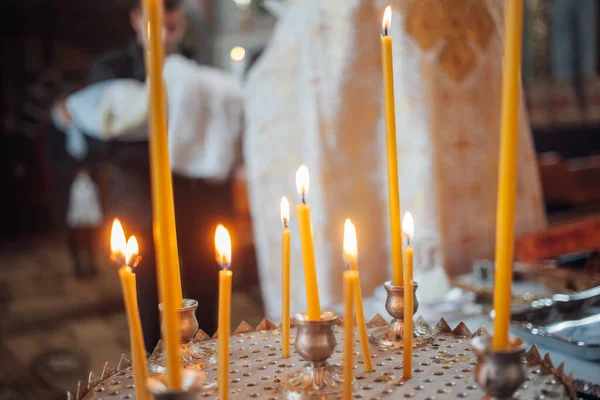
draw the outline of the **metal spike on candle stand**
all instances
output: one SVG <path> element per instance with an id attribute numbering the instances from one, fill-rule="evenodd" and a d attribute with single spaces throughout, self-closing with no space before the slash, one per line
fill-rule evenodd
<path id="1" fill-rule="evenodd" d="M 452 330 L 444 318 L 441 318 L 439 322 L 436 324 L 435 328 L 439 331 L 444 333 L 448 333 L 452 332 Z"/>
<path id="2" fill-rule="evenodd" d="M 489 332 L 486 327 L 487 326 L 483 325 L 472 335 L 473 337 L 480 336 L 490 336 Z"/>
<path id="3" fill-rule="evenodd" d="M 131 366 L 132 362 L 131 363 L 131 358 L 127 355 L 126 354 L 122 354 L 117 368 L 118 370 L 122 370 L 126 368 Z"/>
<path id="4" fill-rule="evenodd" d="M 200 329 L 199 329 L 197 333 L 195 334 L 194 339 L 195 341 L 199 341 L 200 342 L 208 340 L 211 338 L 204 330 Z"/>
<path id="5" fill-rule="evenodd" d="M 97 385 L 98 381 L 93 371 L 90 371 L 88 378 L 88 382 L 86 388 L 87 391 L 89 391 L 94 387 Z"/>
<path id="6" fill-rule="evenodd" d="M 255 329 L 256 331 L 271 330 L 277 328 L 277 326 L 267 318 L 263 318 L 263 320 L 259 323 Z"/>
<path id="7" fill-rule="evenodd" d="M 77 389 L 76 394 L 76 399 L 78 400 L 82 399 L 85 394 L 86 394 L 86 390 L 85 386 L 82 381 L 78 381 Z"/>
<path id="8" fill-rule="evenodd" d="M 367 327 L 379 327 L 387 325 L 388 323 L 378 312 L 372 319 L 367 322 Z"/>
<path id="9" fill-rule="evenodd" d="M 116 371 L 110 362 L 107 361 L 104 365 L 100 379 L 101 381 L 107 379 L 108 377 L 113 375 Z"/>
<path id="10" fill-rule="evenodd" d="M 235 330 L 234 333 L 235 334 L 239 334 L 243 333 L 252 332 L 254 331 L 254 329 L 250 324 L 245 321 L 242 321 Z"/>
<path id="11" fill-rule="evenodd" d="M 455 336 L 466 337 L 471 337 L 472 335 L 471 331 L 468 328 L 464 322 L 460 322 L 459 325 L 456 326 L 452 332 Z"/>

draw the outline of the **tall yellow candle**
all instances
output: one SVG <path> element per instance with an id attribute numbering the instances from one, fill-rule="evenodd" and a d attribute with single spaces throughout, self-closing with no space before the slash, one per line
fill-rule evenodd
<path id="1" fill-rule="evenodd" d="M 112 257 L 120 266 L 119 271 L 119 275 L 129 329 L 130 339 L 130 345 L 136 395 L 136 399 L 150 399 L 146 384 L 148 373 L 145 346 L 142 330 L 137 299 L 136 282 L 135 274 L 132 273 L 130 266 L 137 265 L 138 244 L 136 239 L 132 236 L 126 244 L 124 232 L 119 220 L 115 218 L 113 225 L 111 236 L 111 247 Z"/>
<path id="2" fill-rule="evenodd" d="M 297 207 L 302 254 L 304 269 L 308 315 L 308 320 L 320 320 L 320 304 L 316 269 L 313 240 L 312 227 L 310 208 L 306 202 L 306 198 L 309 188 L 309 175 L 307 167 L 303 165 L 299 167 L 296 176 L 296 184 L 298 192 L 301 196 L 302 202 Z"/>
<path id="3" fill-rule="evenodd" d="M 286 197 L 282 197 L 281 204 L 281 219 L 283 224 L 282 239 L 282 358 L 290 358 L 290 232 L 288 228 L 289 216 L 289 203 Z"/>
<path id="4" fill-rule="evenodd" d="M 163 318 L 163 340 L 165 348 L 168 379 L 168 387 L 172 390 L 181 389 L 181 379 L 179 317 L 177 308 L 182 306 L 182 296 L 178 256 L 171 176 L 167 139 L 166 102 L 162 74 L 164 53 L 162 32 L 163 28 L 163 7 L 162 0 L 143 0 L 145 14 L 147 18 L 148 45 L 146 57 L 150 95 L 149 113 L 150 119 L 150 164 L 152 187 L 153 223 L 159 292 L 164 307 Z"/>
<path id="5" fill-rule="evenodd" d="M 355 293 L 356 293 L 356 287 L 358 284 L 358 271 L 354 270 L 346 270 L 343 275 L 344 287 L 344 370 L 343 368 L 344 383 L 343 398 L 346 400 L 350 400 L 352 396 L 353 370 L 353 348 L 354 340 L 353 327 L 354 323 L 352 318 Z"/>
<path id="6" fill-rule="evenodd" d="M 230 327 L 232 272 L 229 268 L 231 263 L 231 240 L 227 229 L 220 225 L 216 228 L 215 239 L 215 244 L 217 256 L 217 261 L 222 268 L 219 274 L 218 334 L 218 348 L 217 352 L 218 360 L 218 376 L 219 396 L 220 400 L 226 400 L 228 396 L 229 353 L 229 347 Z"/>
<path id="7" fill-rule="evenodd" d="M 366 372 L 371 372 L 373 371 L 369 341 L 364 314 L 361 289 L 360 284 L 360 279 L 359 277 L 355 288 L 355 293 L 354 298 L 356 314 L 356 320 L 360 341 L 363 358 L 364 367 Z M 354 226 L 350 219 L 346 219 L 344 227 L 344 238 L 343 242 L 344 256 L 349 266 L 350 270 L 356 271 L 358 277 L 358 266 L 357 259 L 358 253 L 356 231 Z"/>
<path id="8" fill-rule="evenodd" d="M 505 16 L 504 64 L 503 73 L 501 135 L 499 169 L 499 183 L 497 207 L 495 260 L 496 261 L 494 299 L 495 317 L 494 321 L 493 348 L 497 350 L 507 349 L 508 345 L 511 295 L 514 232 L 518 142 L 518 111 L 520 99 L 520 72 L 522 37 L 523 7 L 522 0 L 506 0 Z"/>
<path id="9" fill-rule="evenodd" d="M 383 82 L 384 96 L 384 107 L 386 126 L 386 148 L 388 183 L 388 191 L 390 222 L 390 227 L 392 254 L 393 278 L 392 283 L 396 286 L 403 286 L 402 261 L 402 241 L 400 219 L 400 202 L 398 176 L 398 169 L 396 139 L 395 108 L 392 45 L 392 38 L 388 36 L 388 32 L 391 22 L 391 8 L 389 5 L 385 10 L 382 25 L 381 45 L 382 51 Z"/>
<path id="10" fill-rule="evenodd" d="M 402 229 L 407 238 L 407 245 L 404 251 L 404 314 L 403 337 L 404 335 L 403 348 L 403 357 L 404 361 L 403 372 L 403 377 L 407 379 L 412 377 L 412 358 L 413 336 L 413 316 L 414 312 L 413 295 L 414 286 L 413 277 L 413 249 L 410 244 L 414 234 L 414 222 L 411 213 L 406 212 L 403 219 Z"/>

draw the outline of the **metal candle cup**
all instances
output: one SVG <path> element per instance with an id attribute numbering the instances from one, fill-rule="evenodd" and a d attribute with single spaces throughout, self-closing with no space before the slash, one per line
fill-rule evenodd
<path id="1" fill-rule="evenodd" d="M 199 330 L 199 325 L 195 314 L 198 306 L 198 301 L 191 299 L 182 299 L 183 306 L 178 309 L 180 324 L 180 339 L 181 343 L 180 350 L 183 368 L 202 369 L 216 363 L 214 352 L 201 346 L 199 341 L 195 340 L 195 336 Z M 159 344 L 149 360 L 149 368 L 152 373 L 166 373 L 166 364 L 165 355 Z M 162 302 L 159 306 L 162 317 L 163 307 Z M 161 330 L 164 328 L 161 323 Z"/>
<path id="2" fill-rule="evenodd" d="M 384 284 L 387 295 L 385 306 L 387 311 L 392 318 L 391 322 L 386 326 L 374 330 L 370 336 L 370 341 L 380 346 L 397 348 L 402 347 L 404 334 L 403 332 L 404 322 L 404 286 L 394 286 L 390 280 Z M 421 347 L 429 343 L 429 339 L 433 336 L 433 330 L 428 326 L 421 324 L 417 321 L 414 325 L 413 336 L 414 334 L 413 347 Z M 418 309 L 418 300 L 416 294 L 418 283 L 414 281 L 413 294 L 414 314 Z"/>
<path id="3" fill-rule="evenodd" d="M 492 349 L 492 337 L 488 336 L 477 336 L 471 341 L 471 345 L 477 356 L 477 365 L 475 369 L 475 379 L 479 385 L 491 399 L 505 399 L 512 398 L 513 395 L 525 380 L 525 370 L 523 362 L 523 355 L 527 345 L 523 340 L 517 337 L 509 337 L 509 349 L 498 351 Z"/>

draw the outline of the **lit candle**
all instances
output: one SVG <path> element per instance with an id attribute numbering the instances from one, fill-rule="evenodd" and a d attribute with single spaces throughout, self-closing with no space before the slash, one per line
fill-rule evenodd
<path id="1" fill-rule="evenodd" d="M 396 139 L 395 110 L 393 69 L 392 44 L 392 39 L 388 34 L 389 29 L 391 22 L 391 7 L 387 6 L 385 10 L 382 25 L 381 45 L 382 49 L 383 82 L 384 96 L 384 106 L 386 126 L 386 148 L 388 180 L 388 189 L 390 224 L 390 229 L 392 249 L 393 283 L 394 286 L 403 286 L 402 261 L 402 239 L 400 229 L 400 202 L 398 178 L 398 169 Z"/>
<path id="2" fill-rule="evenodd" d="M 240 81 L 242 82 L 245 71 L 246 64 L 245 60 L 246 52 L 244 48 L 240 46 L 236 46 L 231 49 L 230 54 L 230 61 L 231 71 L 234 76 Z"/>
<path id="3" fill-rule="evenodd" d="M 290 358 L 290 232 L 288 228 L 289 216 L 289 203 L 286 197 L 282 197 L 280 209 L 281 213 L 281 218 L 283 226 L 282 237 L 282 358 Z"/>
<path id="4" fill-rule="evenodd" d="M 353 370 L 353 345 L 354 341 L 353 328 L 353 321 L 352 317 L 355 300 L 356 286 L 358 286 L 358 271 L 354 270 L 346 270 L 343 275 L 344 287 L 344 345 L 344 367 L 343 371 L 344 377 L 344 400 L 350 400 L 352 397 Z"/>
<path id="5" fill-rule="evenodd" d="M 178 309 L 182 304 L 182 295 L 176 234 L 171 175 L 167 141 L 166 98 L 164 91 L 162 70 L 164 54 L 163 39 L 163 0 L 143 0 L 144 9 L 147 20 L 148 45 L 146 57 L 150 98 L 149 106 L 150 144 L 150 164 L 152 187 L 153 222 L 159 292 L 161 301 L 164 307 L 163 318 L 163 340 L 165 348 L 169 390 L 181 389 L 182 380 L 181 372 L 179 318 Z"/>
<path id="6" fill-rule="evenodd" d="M 217 257 L 217 261 L 221 268 L 219 275 L 218 333 L 218 374 L 219 396 L 220 400 L 226 400 L 228 396 L 229 353 L 230 320 L 231 306 L 232 271 L 229 270 L 231 263 L 231 240 L 227 229 L 222 225 L 218 225 L 215 235 L 215 244 Z"/>
<path id="7" fill-rule="evenodd" d="M 297 208 L 304 272 L 308 313 L 308 320 L 320 320 L 320 304 L 317 279 L 314 250 L 310 209 L 309 205 L 306 202 L 306 198 L 309 188 L 309 173 L 307 167 L 303 165 L 299 167 L 296 176 L 296 182 L 297 190 L 302 200 L 300 204 L 298 204 Z"/>
<path id="8" fill-rule="evenodd" d="M 136 395 L 136 399 L 151 399 L 147 389 L 146 382 L 148 375 L 145 346 L 143 337 L 138 305 L 136 287 L 136 276 L 132 273 L 131 267 L 135 267 L 139 263 L 138 250 L 138 243 L 134 236 L 130 237 L 129 241 L 125 243 L 125 235 L 122 227 L 118 219 L 114 219 L 111 235 L 111 257 L 119 267 L 119 275 L 128 323 L 130 338 L 130 345 Z"/>
<path id="9" fill-rule="evenodd" d="M 412 356 L 413 334 L 413 316 L 414 312 L 413 297 L 414 286 L 413 279 L 413 249 L 410 244 L 414 234 L 414 223 L 413 218 L 410 212 L 406 212 L 403 218 L 402 226 L 402 230 L 407 239 L 407 245 L 404 251 L 404 317 L 403 334 L 404 338 L 403 345 L 403 355 L 404 359 L 403 378 L 411 378 L 412 374 Z"/>
<path id="10" fill-rule="evenodd" d="M 366 372 L 372 372 L 373 370 L 371 359 L 371 354 L 362 301 L 362 296 L 360 283 L 360 279 L 358 279 L 355 289 L 355 293 L 354 297 L 356 313 L 356 319 L 363 357 L 364 367 Z M 350 219 L 346 219 L 344 226 L 344 238 L 343 243 L 344 257 L 349 266 L 350 270 L 356 271 L 358 277 L 358 270 L 357 255 L 358 253 L 356 231 L 354 226 Z"/>
<path id="11" fill-rule="evenodd" d="M 516 179 L 517 175 L 518 131 L 518 111 L 520 99 L 520 71 L 522 36 L 523 12 L 522 0 L 507 0 L 505 12 L 505 28 L 502 103 L 501 136 L 499 168 L 499 182 L 496 225 L 496 238 L 495 259 L 496 263 L 494 295 L 494 305 L 495 313 L 493 339 L 493 348 L 497 350 L 507 349 L 508 341 L 510 314 L 514 236 Z"/>

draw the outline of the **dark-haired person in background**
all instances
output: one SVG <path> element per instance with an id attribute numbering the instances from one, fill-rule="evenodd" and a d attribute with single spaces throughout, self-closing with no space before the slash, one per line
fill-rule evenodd
<path id="1" fill-rule="evenodd" d="M 108 164 L 108 193 L 103 193 L 103 197 L 106 201 L 103 208 L 106 212 L 105 225 L 115 217 L 120 218 L 128 234 L 136 234 L 140 243 L 140 254 L 143 259 L 140 267 L 136 269 L 137 278 L 138 300 L 147 351 L 151 352 L 160 338 L 157 286 L 154 247 L 152 228 L 152 209 L 149 164 L 148 141 L 102 141 L 86 135 L 87 155 L 81 160 L 75 160 L 65 149 L 66 135 L 55 128 L 48 136 L 48 158 L 52 165 L 58 206 L 58 219 L 64 223 L 70 183 L 81 169 L 87 170 L 95 181 Z M 145 82 L 146 75 L 144 59 L 144 24 L 143 11 L 139 1 L 134 0 L 130 13 L 130 21 L 135 34 L 134 40 L 123 49 L 112 50 L 99 57 L 93 66 L 90 78 L 90 84 L 114 79 L 133 79 Z M 176 53 L 183 53 L 180 46 L 187 28 L 187 22 L 182 0 L 164 0 L 164 20 L 163 35 L 165 47 L 165 55 Z M 71 118 L 65 105 L 62 102 L 59 107 L 68 122 Z M 73 249 L 74 257 L 77 260 L 77 249 Z M 69 232 L 69 238 L 75 236 L 74 232 Z"/>

